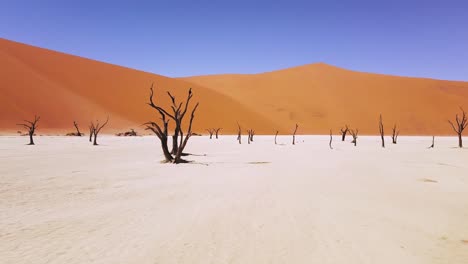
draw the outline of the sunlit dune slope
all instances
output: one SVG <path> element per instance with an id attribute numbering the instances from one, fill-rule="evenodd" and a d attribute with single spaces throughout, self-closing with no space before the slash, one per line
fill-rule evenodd
<path id="1" fill-rule="evenodd" d="M 147 105 L 150 85 L 155 84 L 155 100 L 165 106 L 169 106 L 169 98 L 166 93 L 168 89 L 181 101 L 185 99 L 188 90 L 191 86 L 194 92 L 193 103 L 200 102 L 200 106 L 196 114 L 194 125 L 194 132 L 202 133 L 208 127 L 223 127 L 224 133 L 233 133 L 237 131 L 237 121 L 246 126 L 254 126 L 259 133 L 268 133 L 275 127 L 274 123 L 256 113 L 256 109 L 249 109 L 234 99 L 214 90 L 184 81 L 122 67 L 18 43 L 0 38 L 0 132 L 14 132 L 22 129 L 15 124 L 25 119 L 30 119 L 36 114 L 41 116 L 39 133 L 74 132 L 73 123 L 75 119 L 81 126 L 82 132 L 86 132 L 88 123 L 96 119 L 103 120 L 109 115 L 111 120 L 104 132 L 111 133 L 132 128 L 142 131 L 141 124 L 149 120 L 158 120 L 160 116 Z"/>
<path id="2" fill-rule="evenodd" d="M 194 83 L 199 84 L 243 102 L 246 106 L 256 110 L 260 114 L 278 122 L 289 125 L 291 131 L 294 123 L 299 123 L 300 127 L 299 131 L 303 133 L 329 133 L 330 128 L 337 134 L 341 126 L 347 124 L 351 127 L 358 128 L 360 134 L 377 134 L 379 114 L 382 113 L 387 134 L 391 132 L 391 127 L 396 123 L 400 128 L 402 134 L 414 135 L 451 134 L 452 130 L 446 119 L 452 119 L 462 105 L 468 112 L 468 82 L 461 82 L 391 76 L 350 71 L 325 64 L 319 63 L 277 71 L 250 75 L 218 75 L 181 78 Z"/>

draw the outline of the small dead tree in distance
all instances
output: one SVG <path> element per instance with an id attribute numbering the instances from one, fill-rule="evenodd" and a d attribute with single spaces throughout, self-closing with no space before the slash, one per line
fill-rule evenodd
<path id="1" fill-rule="evenodd" d="M 279 132 L 277 129 L 275 136 L 275 146 L 277 143 L 277 136 Z"/>
<path id="2" fill-rule="evenodd" d="M 397 132 L 397 126 L 396 123 L 392 129 L 392 142 L 393 144 L 397 144 L 397 139 L 399 135 L 399 129 Z"/>
<path id="3" fill-rule="evenodd" d="M 212 139 L 213 133 L 215 132 L 214 129 L 206 129 L 206 130 L 209 134 L 210 135 L 209 139 Z"/>
<path id="4" fill-rule="evenodd" d="M 92 123 L 93 131 L 92 130 L 93 136 L 94 138 L 93 145 L 98 145 L 97 141 L 97 137 L 100 132 L 102 129 L 102 128 L 106 126 L 109 120 L 109 117 L 107 117 L 106 121 L 102 124 L 101 125 L 97 119 L 96 123 L 95 125 L 93 121 Z"/>
<path id="5" fill-rule="evenodd" d="M 346 134 L 348 133 L 349 129 L 348 125 L 345 125 L 345 128 L 341 128 L 342 141 L 345 141 Z"/>
<path id="6" fill-rule="evenodd" d="M 295 145 L 295 136 L 298 128 L 298 124 L 296 124 L 295 127 L 295 129 L 293 133 L 293 137 L 292 144 Z"/>
<path id="7" fill-rule="evenodd" d="M 250 144 L 250 142 L 253 142 L 253 137 L 255 133 L 256 132 L 252 129 L 248 129 L 247 131 L 248 133 L 248 144 Z"/>
<path id="8" fill-rule="evenodd" d="M 73 121 L 74 125 L 75 128 L 77 132 L 76 136 L 80 136 L 80 138 L 83 134 L 79 131 L 78 125 L 76 121 Z"/>
<path id="9" fill-rule="evenodd" d="M 330 129 L 330 135 L 329 148 L 332 149 L 333 149 L 332 144 L 332 139 L 333 141 L 332 134 L 332 129 Z"/>
<path id="10" fill-rule="evenodd" d="M 352 142 L 350 142 L 354 144 L 355 147 L 357 145 L 358 131 L 358 129 L 355 130 L 351 129 L 349 131 L 351 134 L 353 138 Z"/>
<path id="11" fill-rule="evenodd" d="M 467 117 L 465 112 L 463 108 L 461 106 L 460 109 L 462 111 L 462 115 L 461 119 L 457 113 L 455 117 L 456 125 L 449 120 L 448 121 L 452 127 L 455 132 L 457 133 L 458 137 L 459 145 L 458 143 L 459 148 L 462 148 L 463 146 L 462 138 L 462 134 L 464 130 L 467 126 L 468 125 L 467 121 Z"/>
<path id="12" fill-rule="evenodd" d="M 88 127 L 89 129 L 89 142 L 92 142 L 93 134 L 94 128 L 95 130 L 94 125 L 92 121 Z"/>
<path id="13" fill-rule="evenodd" d="M 238 135 L 237 139 L 239 143 L 240 145 L 241 143 L 241 125 L 240 127 L 239 123 L 237 123 L 238 125 Z"/>
<path id="14" fill-rule="evenodd" d="M 433 136 L 432 139 L 432 145 L 427 148 L 434 148 L 435 140 L 435 136 Z"/>
<path id="15" fill-rule="evenodd" d="M 215 136 L 217 140 L 218 138 L 219 131 L 223 128 L 219 128 L 215 129 Z"/>
<path id="16" fill-rule="evenodd" d="M 153 131 L 160 140 L 163 153 L 165 157 L 165 161 L 177 164 L 182 163 L 189 162 L 181 158 L 184 154 L 183 152 L 188 142 L 189 138 L 193 135 L 192 130 L 192 125 L 196 111 L 199 105 L 198 102 L 192 109 L 191 115 L 185 138 L 182 126 L 183 119 L 188 111 L 190 100 L 193 96 L 192 89 L 189 89 L 185 105 L 181 102 L 178 106 L 176 103 L 176 98 L 168 92 L 168 94 L 172 102 L 172 108 L 174 115 L 171 114 L 163 108 L 156 104 L 153 99 L 154 96 L 153 85 L 151 85 L 148 105 L 157 111 L 160 115 L 163 122 L 163 128 L 155 122 L 148 122 L 144 124 L 147 130 Z M 169 152 L 168 145 L 168 127 L 170 119 L 176 123 L 175 128 L 178 132 L 177 138 L 173 136 L 173 140 L 177 140 L 178 145 L 176 147 L 173 141 L 173 151 L 175 147 L 176 149 L 175 153 Z M 183 104 L 185 108 L 182 108 Z M 178 141 L 179 137 L 181 141 Z"/>
<path id="17" fill-rule="evenodd" d="M 382 144 L 382 148 L 385 148 L 384 130 L 383 122 L 382 120 L 382 116 L 380 113 L 379 124 L 379 131 L 381 138 Z"/>
<path id="18" fill-rule="evenodd" d="M 23 120 L 27 123 L 21 123 L 16 125 L 21 126 L 27 129 L 28 129 L 28 134 L 30 139 L 30 143 L 27 145 L 35 145 L 33 138 L 35 131 L 36 130 L 38 126 L 37 124 L 40 119 L 40 117 L 35 115 L 34 120 L 34 121 Z"/>

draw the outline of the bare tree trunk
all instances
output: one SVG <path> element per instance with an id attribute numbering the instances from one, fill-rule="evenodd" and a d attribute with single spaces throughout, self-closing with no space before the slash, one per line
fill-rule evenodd
<path id="1" fill-rule="evenodd" d="M 97 142 L 97 135 L 94 131 L 95 135 L 94 133 L 94 140 L 93 145 L 96 145 L 94 146 L 98 145 Z"/>
<path id="2" fill-rule="evenodd" d="M 293 133 L 293 137 L 292 144 L 295 145 L 295 136 L 298 128 L 298 124 L 296 124 L 295 129 Z"/>
<path id="3" fill-rule="evenodd" d="M 277 143 L 277 136 L 279 132 L 277 129 L 275 136 L 275 146 Z"/>
<path id="4" fill-rule="evenodd" d="M 458 144 L 459 148 L 463 148 L 462 135 L 462 134 L 464 130 L 467 126 L 468 124 L 466 114 L 464 110 L 460 107 L 461 112 L 462 110 L 462 116 L 460 119 L 457 113 L 455 119 L 456 123 L 456 127 L 449 119 L 448 121 L 452 127 L 455 132 L 457 133 L 458 137 Z"/>
<path id="5" fill-rule="evenodd" d="M 215 131 L 216 135 L 215 133 L 216 137 L 217 140 L 218 138 L 219 131 L 223 128 L 217 128 Z"/>
<path id="6" fill-rule="evenodd" d="M 342 140 L 344 143 L 346 135 L 349 130 L 349 129 L 348 125 L 345 125 L 345 128 L 341 128 Z"/>
<path id="7" fill-rule="evenodd" d="M 382 119 L 382 115 L 380 113 L 379 126 L 379 130 L 381 137 L 382 144 L 382 148 L 385 148 L 384 132 L 384 128 Z"/>
<path id="8" fill-rule="evenodd" d="M 94 133 L 94 129 L 93 124 L 92 122 L 89 126 L 89 142 L 92 142 L 93 135 Z"/>
<path id="9" fill-rule="evenodd" d="M 237 139 L 239 143 L 240 145 L 241 143 L 241 128 L 238 122 L 238 135 Z"/>
<path id="10" fill-rule="evenodd" d="M 393 144 L 397 144 L 397 138 L 399 135 L 399 131 L 397 131 L 397 128 L 396 123 L 392 129 L 392 142 Z"/>
<path id="11" fill-rule="evenodd" d="M 77 121 L 74 121 L 74 125 L 76 129 L 77 133 L 78 134 L 76 135 L 81 137 L 82 135 L 83 134 L 79 131 L 78 124 L 75 122 Z"/>
<path id="12" fill-rule="evenodd" d="M 34 132 L 30 133 L 32 132 L 29 133 L 30 141 L 29 145 L 35 145 L 33 138 L 33 136 Z"/>
<path id="13" fill-rule="evenodd" d="M 435 138 L 433 135 L 432 140 L 432 145 L 428 148 L 434 148 L 434 144 Z"/>
<path id="14" fill-rule="evenodd" d="M 358 130 L 358 129 L 355 130 L 351 129 L 349 130 L 353 138 L 352 142 L 350 142 L 354 144 L 354 146 L 357 146 Z"/>
<path id="15" fill-rule="evenodd" d="M 170 153 L 173 155 L 175 155 L 177 153 L 179 145 L 178 138 L 180 133 L 181 127 L 181 126 L 176 120 L 176 125 L 173 136 L 172 137 L 172 149 Z"/>
<path id="16" fill-rule="evenodd" d="M 330 129 L 330 135 L 329 148 L 332 149 L 333 149 L 332 144 L 332 139 L 333 141 L 332 134 L 332 129 Z"/>

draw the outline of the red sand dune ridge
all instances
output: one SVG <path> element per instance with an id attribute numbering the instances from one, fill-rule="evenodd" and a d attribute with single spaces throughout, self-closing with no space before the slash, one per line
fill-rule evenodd
<path id="1" fill-rule="evenodd" d="M 244 129 L 253 128 L 257 134 L 291 133 L 295 123 L 299 124 L 298 134 L 327 134 L 331 128 L 336 134 L 344 124 L 359 129 L 360 134 L 378 134 L 378 116 L 382 113 L 387 135 L 395 122 L 400 128 L 402 135 L 438 135 L 453 134 L 446 119 L 453 119 L 460 105 L 468 109 L 468 82 L 462 82 L 392 76 L 351 71 L 320 63 L 271 72 L 245 75 L 235 74 L 172 78 L 140 71 L 0 39 L 0 132 L 7 133 L 22 129 L 14 124 L 37 114 L 41 116 L 38 134 L 72 132 L 74 119 L 78 122 L 85 133 L 88 122 L 96 118 L 105 119 L 108 114 L 111 120 L 105 134 L 134 128 L 141 131 L 143 122 L 159 119 L 158 115 L 147 105 L 150 83 L 155 83 L 157 100 L 167 107 L 169 102 L 166 92 L 168 90 L 175 94 L 179 100 L 184 100 L 188 89 L 192 87 L 195 94 L 192 101 L 201 103 L 194 122 L 194 132 L 205 133 L 206 128 L 223 127 L 223 133 L 236 134 L 238 121 Z"/>

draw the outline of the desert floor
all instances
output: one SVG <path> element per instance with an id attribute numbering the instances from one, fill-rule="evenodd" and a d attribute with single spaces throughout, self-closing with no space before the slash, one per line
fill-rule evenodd
<path id="1" fill-rule="evenodd" d="M 468 149 L 457 149 L 457 138 L 436 138 L 436 149 L 428 149 L 431 137 L 401 137 L 399 145 L 392 145 L 387 137 L 387 149 L 381 149 L 378 137 L 359 137 L 357 147 L 334 138 L 334 150 L 328 149 L 328 136 L 297 136 L 297 145 L 291 146 L 291 137 L 278 137 L 279 145 L 274 145 L 272 136 L 256 136 L 254 144 L 238 144 L 233 135 L 211 140 L 206 137 L 193 137 L 186 151 L 202 155 L 188 157 L 196 163 L 179 165 L 161 164 L 162 155 L 156 137 L 119 138 L 110 136 L 99 137 L 100 146 L 95 147 L 88 143 L 86 138 L 36 137 L 36 146 L 26 146 L 27 137 L 5 137 L 0 137 L 0 261 L 5 264 L 36 263 L 324 263 L 455 263 L 468 263 Z"/>

